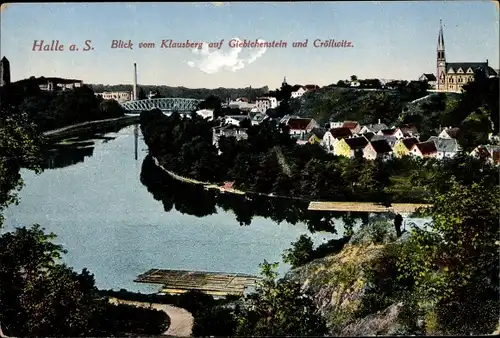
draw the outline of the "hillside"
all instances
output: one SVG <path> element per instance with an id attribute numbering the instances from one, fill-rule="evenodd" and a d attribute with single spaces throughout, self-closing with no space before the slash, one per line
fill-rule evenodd
<path id="1" fill-rule="evenodd" d="M 355 120 L 363 124 L 377 123 L 379 119 L 383 123 L 390 125 L 402 123 L 416 123 L 424 134 L 435 133 L 442 123 L 442 117 L 447 115 L 456 108 L 461 95 L 452 93 L 435 93 L 429 94 L 424 91 L 388 90 L 377 90 L 370 91 L 351 88 L 328 86 L 313 92 L 304 94 L 301 98 L 293 99 L 291 105 L 294 114 L 301 116 L 314 118 L 321 124 L 331 121 Z"/>

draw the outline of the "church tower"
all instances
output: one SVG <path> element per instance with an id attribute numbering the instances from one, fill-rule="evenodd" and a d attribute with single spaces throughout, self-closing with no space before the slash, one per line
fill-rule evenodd
<path id="1" fill-rule="evenodd" d="M 436 74 L 437 82 L 437 91 L 446 91 L 446 66 L 445 51 L 444 38 L 443 33 L 442 20 L 440 20 L 440 28 L 438 37 L 437 52 L 437 70 Z"/>

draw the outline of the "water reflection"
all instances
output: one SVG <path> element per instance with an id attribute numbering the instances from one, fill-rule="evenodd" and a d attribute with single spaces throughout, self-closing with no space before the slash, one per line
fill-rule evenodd
<path id="1" fill-rule="evenodd" d="M 165 211 L 169 212 L 173 209 L 185 214 L 201 217 L 217 213 L 217 207 L 227 211 L 232 211 L 240 225 L 250 225 L 254 216 L 259 216 L 270 219 L 277 223 L 286 222 L 294 225 L 301 222 L 307 224 L 309 232 L 325 231 L 337 234 L 338 227 L 343 226 L 347 229 L 351 229 L 361 221 L 363 225 L 368 222 L 370 214 L 366 213 L 308 211 L 308 202 L 254 195 L 250 197 L 240 195 L 226 194 L 213 190 L 205 190 L 203 186 L 186 183 L 175 180 L 155 164 L 153 159 L 148 154 L 143 161 L 140 178 L 141 182 L 157 201 L 162 201 Z"/>

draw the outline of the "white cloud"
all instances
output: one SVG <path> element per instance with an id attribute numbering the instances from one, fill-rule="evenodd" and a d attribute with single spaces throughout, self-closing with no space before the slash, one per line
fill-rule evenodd
<path id="1" fill-rule="evenodd" d="M 193 54 L 200 56 L 202 59 L 188 61 L 188 65 L 193 68 L 197 68 L 208 74 L 214 74 L 224 70 L 230 70 L 234 72 L 243 68 L 247 65 L 253 63 L 265 53 L 267 49 L 266 47 L 256 48 L 244 48 L 250 50 L 250 55 L 245 58 L 239 56 L 243 49 L 240 47 L 232 48 L 225 52 L 221 49 L 216 49 L 211 52 L 208 47 L 208 44 L 204 42 L 201 50 L 197 49 L 192 50 Z M 236 40 L 241 41 L 239 38 L 233 38 Z M 264 40 L 257 40 L 260 42 L 264 42 Z"/>

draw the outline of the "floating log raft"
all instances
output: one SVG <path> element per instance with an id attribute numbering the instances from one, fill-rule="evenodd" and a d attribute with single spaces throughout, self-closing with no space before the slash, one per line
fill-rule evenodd
<path id="1" fill-rule="evenodd" d="M 399 203 L 394 203 L 389 207 L 378 204 L 366 202 L 310 202 L 308 210 L 319 211 L 327 211 L 360 212 L 366 212 L 379 213 L 392 212 L 398 214 L 409 214 L 415 212 L 419 208 L 431 207 L 429 204 L 421 204 Z"/>
<path id="2" fill-rule="evenodd" d="M 152 269 L 138 276 L 135 281 L 139 283 L 160 284 L 164 285 L 160 293 L 175 294 L 179 294 L 194 290 L 200 291 L 213 296 L 224 296 L 233 295 L 242 296 L 247 288 L 253 286 L 261 278 L 244 274 L 234 274 L 214 272 L 187 271 L 181 270 L 170 270 Z"/>

